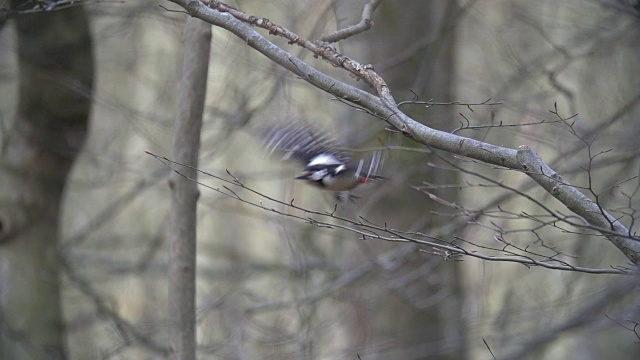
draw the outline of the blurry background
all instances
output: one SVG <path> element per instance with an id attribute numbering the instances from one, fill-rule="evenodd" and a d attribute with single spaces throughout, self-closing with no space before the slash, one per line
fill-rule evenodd
<path id="1" fill-rule="evenodd" d="M 198 216 L 198 338 L 200 358 L 251 359 L 470 359 L 634 358 L 640 355 L 634 326 L 640 317 L 631 282 L 619 284 L 624 276 L 561 271 L 469 258 L 448 258 L 425 246 L 363 239 L 354 232 L 318 226 L 245 204 L 208 188 L 201 188 Z M 373 29 L 337 44 L 337 50 L 363 64 L 371 64 L 390 86 L 397 101 L 416 100 L 488 105 L 402 105 L 407 114 L 431 127 L 507 147 L 530 146 L 569 181 L 599 195 L 599 201 L 635 232 L 638 179 L 622 182 L 638 175 L 640 96 L 640 19 L 636 0 L 501 1 L 383 1 L 375 12 Z M 417 146 L 399 135 L 384 130 L 384 123 L 335 100 L 284 70 L 224 30 L 214 27 L 201 153 L 200 169 L 228 179 L 226 170 L 259 193 L 321 213 L 336 211 L 334 215 L 405 231 L 418 232 L 486 254 L 502 256 L 514 253 L 538 259 L 553 257 L 576 266 L 605 269 L 630 266 L 623 254 L 601 236 L 585 234 L 566 225 L 545 224 L 543 208 L 498 184 L 510 186 L 567 215 L 571 212 L 516 172 L 497 169 Z M 94 58 L 92 89 L 53 78 L 56 84 L 92 101 L 88 137 L 65 183 L 56 251 L 47 256 L 61 256 L 59 301 L 39 306 L 62 310 L 69 359 L 153 359 L 166 357 L 167 242 L 165 237 L 170 194 L 167 183 L 168 167 L 143 151 L 170 157 L 181 65 L 184 16 L 170 1 L 136 1 L 105 3 L 33 15 L 41 18 L 75 10 L 71 17 L 87 17 Z M 292 180 L 300 169 L 266 157 L 255 130 L 266 124 L 299 121 L 328 130 L 350 147 L 389 147 L 383 174 L 387 180 L 358 189 L 356 202 L 337 204 L 333 196 Z M 366 1 L 248 1 L 229 3 L 249 14 L 267 18 L 309 40 L 358 22 Z M 0 36 L 0 105 L 3 159 L 7 159 L 13 131 L 19 127 L 18 89 L 22 77 L 15 20 L 6 18 Z M 369 90 L 365 85 L 305 51 L 260 31 L 267 38 L 329 75 Z M 9 276 L 9 241 L 0 243 L 0 300 L 6 317 L 10 286 L 22 286 L 20 271 Z M 29 336 L 4 323 L 4 340 L 29 348 Z M 286 213 L 299 213 L 236 188 L 237 193 Z M 4 213 L 11 213 L 12 185 L 1 184 Z M 202 174 L 200 181 L 217 189 L 224 184 Z M 47 33 L 61 37 L 80 28 L 72 27 Z M 550 112 L 556 105 L 561 117 L 577 116 L 564 123 Z M 26 33 L 37 32 L 34 24 L 20 28 Z M 443 201 L 432 200 L 424 191 L 431 192 Z M 2 171 L 12 173 L 5 160 Z"/>

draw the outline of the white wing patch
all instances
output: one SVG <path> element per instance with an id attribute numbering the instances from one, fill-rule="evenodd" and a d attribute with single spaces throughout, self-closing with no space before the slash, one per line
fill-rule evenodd
<path id="1" fill-rule="evenodd" d="M 343 162 L 339 160 L 334 156 L 330 154 L 326 153 L 318 155 L 311 159 L 307 165 L 307 167 L 322 165 L 328 166 L 329 165 L 343 165 Z"/>

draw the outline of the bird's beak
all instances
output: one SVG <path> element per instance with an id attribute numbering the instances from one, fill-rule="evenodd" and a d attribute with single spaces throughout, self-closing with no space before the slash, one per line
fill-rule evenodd
<path id="1" fill-rule="evenodd" d="M 295 178 L 297 180 L 307 180 L 309 177 L 311 173 L 309 172 L 304 172 L 303 174 Z"/>

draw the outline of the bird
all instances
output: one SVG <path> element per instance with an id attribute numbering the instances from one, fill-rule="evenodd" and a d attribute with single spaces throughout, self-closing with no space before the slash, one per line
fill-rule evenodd
<path id="1" fill-rule="evenodd" d="M 362 184 L 384 178 L 376 174 L 382 163 L 383 157 L 381 151 L 376 151 L 367 159 L 353 160 L 351 152 L 347 151 L 336 141 L 326 133 L 305 124 L 290 123 L 285 125 L 273 126 L 264 131 L 264 137 L 266 141 L 266 147 L 271 154 L 276 153 L 282 154 L 282 160 L 292 159 L 304 163 L 303 173 L 295 179 L 304 181 L 308 184 L 320 189 L 337 192 L 343 192 L 352 190 Z"/>

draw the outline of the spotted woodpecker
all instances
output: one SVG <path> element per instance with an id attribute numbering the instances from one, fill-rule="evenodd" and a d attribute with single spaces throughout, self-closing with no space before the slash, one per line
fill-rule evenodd
<path id="1" fill-rule="evenodd" d="M 302 161 L 305 165 L 303 174 L 295 178 L 305 181 L 309 184 L 322 189 L 339 192 L 352 190 L 359 185 L 382 177 L 375 175 L 382 161 L 382 151 L 377 151 L 369 158 L 356 161 L 351 159 L 351 153 L 345 150 L 341 150 L 339 144 L 328 136 L 308 126 L 297 124 L 290 124 L 285 126 L 273 127 L 265 131 L 266 147 L 272 153 L 277 152 L 283 154 L 282 160 L 292 159 Z"/>

